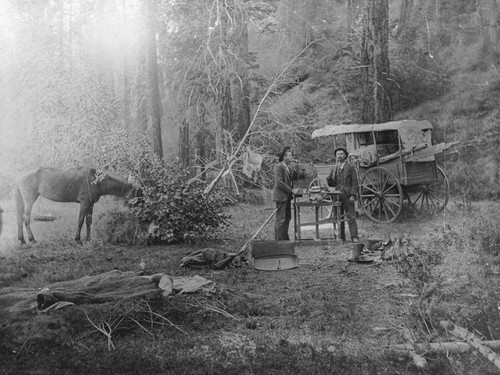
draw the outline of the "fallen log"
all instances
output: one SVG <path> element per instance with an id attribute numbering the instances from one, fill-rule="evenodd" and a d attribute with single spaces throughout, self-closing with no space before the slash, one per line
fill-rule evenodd
<path id="1" fill-rule="evenodd" d="M 389 346 L 386 350 L 397 352 L 406 352 L 413 349 L 419 352 L 454 352 L 463 353 L 469 351 L 474 348 L 468 343 L 459 341 L 461 342 L 438 342 L 426 343 L 404 344 L 397 344 Z M 500 349 L 500 340 L 492 340 L 490 341 L 481 341 L 481 344 L 489 348 L 494 349 Z"/>
<path id="2" fill-rule="evenodd" d="M 403 334 L 405 338 L 408 342 L 408 348 L 407 350 L 410 355 L 411 356 L 416 367 L 419 368 L 423 369 L 423 368 L 427 367 L 427 360 L 416 352 L 415 344 L 413 336 L 410 330 L 408 329 L 404 329 Z"/>
<path id="3" fill-rule="evenodd" d="M 500 356 L 493 351 L 488 347 L 484 345 L 482 341 L 475 335 L 466 329 L 448 321 L 441 321 L 440 325 L 453 335 L 464 340 L 471 346 L 475 349 L 491 362 L 498 368 L 500 369 Z"/>

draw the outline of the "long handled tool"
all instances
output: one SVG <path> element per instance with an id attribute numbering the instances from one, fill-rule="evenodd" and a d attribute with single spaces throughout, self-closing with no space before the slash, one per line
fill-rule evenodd
<path id="1" fill-rule="evenodd" d="M 243 247 L 234 254 L 214 264 L 213 267 L 215 269 L 222 269 L 226 267 L 235 257 L 241 255 L 254 240 L 263 229 L 274 216 L 276 214 L 277 210 L 278 209 L 275 209 L 270 216 L 258 230 L 243 246 Z"/>

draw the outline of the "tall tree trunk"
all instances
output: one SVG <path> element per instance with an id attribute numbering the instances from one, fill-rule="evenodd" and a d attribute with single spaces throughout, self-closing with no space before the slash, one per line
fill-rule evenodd
<path id="1" fill-rule="evenodd" d="M 352 29 L 353 21 L 353 11 L 352 6 L 353 0 L 346 0 L 346 20 L 347 34 L 349 37 L 350 31 Z"/>
<path id="2" fill-rule="evenodd" d="M 248 37 L 248 15 L 246 11 L 242 11 L 242 18 L 241 31 L 239 37 L 240 41 L 239 45 L 238 58 L 239 64 L 237 73 L 239 78 L 233 82 L 234 117 L 236 128 L 235 140 L 238 141 L 243 137 L 250 124 L 250 93 L 249 74 L 248 70 L 250 64 L 249 60 Z"/>
<path id="3" fill-rule="evenodd" d="M 392 117 L 389 90 L 389 85 L 387 80 L 389 72 L 388 37 L 389 31 L 388 26 L 388 0 L 370 0 L 367 5 L 365 10 L 361 52 L 362 64 L 361 72 L 362 82 L 362 104 L 361 123 L 378 123 L 390 121 Z"/>
<path id="4" fill-rule="evenodd" d="M 156 29 L 155 25 L 156 9 L 156 0 L 144 0 L 145 10 L 146 32 L 146 55 L 147 75 L 149 103 L 149 122 L 152 135 L 153 149 L 156 154 L 161 158 L 163 158 L 163 152 L 161 128 L 161 99 L 159 89 L 159 81 L 156 45 Z"/>
<path id="5" fill-rule="evenodd" d="M 221 161 L 224 159 L 224 155 L 230 153 L 230 137 L 234 136 L 234 132 L 231 84 L 229 76 L 229 69 L 231 68 L 227 63 L 228 56 L 225 56 L 230 45 L 229 34 L 231 27 L 235 27 L 230 23 L 234 21 L 228 17 L 233 12 L 234 6 L 234 1 L 221 1 L 220 2 L 218 9 L 219 33 L 219 49 L 223 51 L 224 57 L 218 60 L 219 65 L 218 70 L 219 78 L 219 82 L 217 86 L 216 104 L 217 108 L 217 118 L 218 128 L 216 132 L 216 144 L 218 160 Z"/>
<path id="6" fill-rule="evenodd" d="M 401 2 L 401 6 L 399 20 L 399 26 L 396 34 L 400 34 L 406 27 L 410 19 L 412 12 L 414 4 L 414 0 L 402 0 Z"/>
<path id="7" fill-rule="evenodd" d="M 189 123 L 185 118 L 181 124 L 179 128 L 179 157 L 181 164 L 184 168 L 188 168 L 190 165 L 190 148 Z"/>
<path id="8" fill-rule="evenodd" d="M 196 136 L 196 161 L 197 165 L 199 165 L 201 171 L 205 170 L 204 160 L 205 161 L 207 156 L 206 153 L 206 136 L 205 132 L 203 128 L 198 128 L 198 130 Z M 204 171 L 201 176 L 201 180 L 206 180 L 206 174 Z"/>
<path id="9" fill-rule="evenodd" d="M 216 143 L 218 159 L 220 161 L 224 159 L 224 155 L 230 152 L 231 141 L 234 135 L 233 129 L 232 106 L 231 86 L 228 81 L 220 83 L 217 100 L 217 116 L 218 128 L 216 134 Z"/>
<path id="10" fill-rule="evenodd" d="M 498 0 L 489 0 L 488 8 L 489 20 L 489 39 L 491 48 L 496 52 L 498 48 L 498 27 L 500 27 L 499 22 Z"/>
<path id="11" fill-rule="evenodd" d="M 346 0 L 346 19 L 347 37 L 349 41 L 349 39 L 353 28 L 359 15 L 364 7 L 364 0 Z"/>
<path id="12" fill-rule="evenodd" d="M 65 66 L 64 57 L 65 59 L 64 48 L 64 2 L 63 0 L 59 0 L 58 6 L 59 4 L 58 25 L 59 43 L 58 47 L 59 51 L 59 62 L 61 71 L 64 71 Z"/>
<path id="13" fill-rule="evenodd" d="M 123 121 L 125 129 L 130 129 L 130 124 L 131 90 L 129 80 L 129 69 L 128 60 L 125 52 L 123 55 L 123 84 L 122 111 Z"/>
<path id="14" fill-rule="evenodd" d="M 127 50 L 126 41 L 122 39 L 121 53 L 122 55 L 122 71 L 123 85 L 122 108 L 122 113 L 123 121 L 125 129 L 130 129 L 130 118 L 131 96 L 131 90 L 129 78 L 129 64 Z M 126 0 L 122 0 L 122 24 L 124 28 L 127 24 L 126 7 Z"/>

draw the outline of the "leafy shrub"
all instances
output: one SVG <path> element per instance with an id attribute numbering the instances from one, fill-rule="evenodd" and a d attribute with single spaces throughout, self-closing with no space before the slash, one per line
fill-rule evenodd
<path id="1" fill-rule="evenodd" d="M 481 211 L 474 213 L 468 223 L 468 234 L 471 242 L 479 245 L 481 251 L 489 255 L 497 256 L 500 252 L 500 230 L 498 226 L 499 215 L 491 215 L 493 213 L 482 210 Z"/>
<path id="2" fill-rule="evenodd" d="M 490 177 L 484 173 L 484 165 L 476 160 L 469 160 L 471 159 L 457 162 L 451 161 L 445 164 L 446 173 L 450 183 L 451 196 L 466 195 L 471 199 L 484 199 L 490 197 L 495 188 L 490 181 Z"/>
<path id="3" fill-rule="evenodd" d="M 228 217 L 224 212 L 224 197 L 222 191 L 216 189 L 208 196 L 204 196 L 203 192 L 206 186 L 205 182 L 196 180 L 189 183 L 189 172 L 177 165 L 164 165 L 161 160 L 150 154 L 139 160 L 136 166 L 136 176 L 142 186 L 142 195 L 128 200 L 132 210 L 140 222 L 148 226 L 146 237 L 147 243 L 164 243 L 185 242 L 190 243 L 196 241 L 216 238 L 226 226 Z"/>
<path id="4" fill-rule="evenodd" d="M 97 217 L 93 226 L 93 238 L 98 241 L 101 241 L 105 243 L 111 243 L 117 245 L 140 245 L 146 243 L 147 231 L 147 226 L 141 223 L 133 213 L 129 211 L 120 210 L 114 209 L 116 210 L 106 211 Z"/>
<path id="5" fill-rule="evenodd" d="M 407 278 L 409 278 L 418 290 L 421 290 L 425 285 L 439 278 L 433 272 L 434 268 L 443 262 L 443 251 L 437 242 L 426 248 L 416 247 L 413 255 L 398 258 L 396 264 L 398 271 Z"/>

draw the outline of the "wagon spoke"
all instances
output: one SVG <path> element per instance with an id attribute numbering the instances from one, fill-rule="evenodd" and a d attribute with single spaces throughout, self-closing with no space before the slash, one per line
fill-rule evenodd
<path id="1" fill-rule="evenodd" d="M 394 206 L 399 207 L 400 205 L 399 201 L 399 197 L 400 196 L 392 194 L 394 195 L 385 196 L 387 201 L 393 205 Z"/>
<path id="2" fill-rule="evenodd" d="M 381 184 L 380 178 L 378 178 L 375 174 L 372 179 L 372 177 L 368 175 L 368 177 L 367 175 L 370 185 L 374 186 L 375 188 L 379 188 Z"/>
<path id="3" fill-rule="evenodd" d="M 422 198 L 420 204 L 420 212 L 422 212 L 424 202 L 425 198 L 425 195 L 422 191 L 422 194 L 420 195 Z"/>
<path id="4" fill-rule="evenodd" d="M 426 194 L 427 211 L 426 213 L 431 213 L 433 210 L 433 205 L 431 204 L 431 200 L 429 194 Z"/>
<path id="5" fill-rule="evenodd" d="M 394 217 L 395 215 L 395 213 L 392 209 L 388 203 L 386 206 L 386 207 L 390 212 L 392 216 L 390 217 Z"/>
<path id="6" fill-rule="evenodd" d="M 442 202 L 442 200 L 439 196 L 435 194 L 431 191 L 429 191 L 428 197 L 432 204 L 435 206 L 437 204 L 434 202 Z"/>
<path id="7" fill-rule="evenodd" d="M 362 201 L 366 201 L 366 200 L 370 199 L 370 203 L 371 202 L 376 199 L 376 196 L 374 195 L 364 195 L 366 196 L 362 196 Z"/>
<path id="8" fill-rule="evenodd" d="M 392 194 L 384 194 L 384 197 L 393 198 L 399 198 L 400 196 L 400 194 L 395 194 L 396 193 Z"/>
<path id="9" fill-rule="evenodd" d="M 393 184 L 388 188 L 384 190 L 383 191 L 384 196 L 387 194 L 385 193 L 391 191 L 395 186 L 397 189 L 397 184 L 395 183 Z"/>
<path id="10" fill-rule="evenodd" d="M 423 196 L 423 192 L 420 192 L 420 193 L 415 199 L 412 203 L 410 200 L 410 204 L 414 206 L 416 206 L 417 203 L 420 198 L 421 197 Z M 409 200 L 411 199 L 409 198 L 408 198 Z"/>
<path id="11" fill-rule="evenodd" d="M 376 193 L 378 192 L 369 186 L 363 186 L 364 189 L 372 191 L 374 194 L 378 194 Z"/>
<path id="12" fill-rule="evenodd" d="M 371 210 L 371 214 L 373 214 L 378 205 L 380 201 L 379 199 L 375 198 L 370 202 L 370 206 L 372 206 Z"/>
<path id="13" fill-rule="evenodd" d="M 380 191 L 385 192 L 385 187 L 389 181 L 390 176 L 388 175 L 386 176 L 384 177 L 386 177 L 385 181 L 381 183 L 381 186 Z M 381 181 L 382 179 L 383 175 L 382 177 L 381 175 Z M 382 172 L 381 173 L 382 175 Z"/>
<path id="14" fill-rule="evenodd" d="M 432 197 L 434 197 L 434 199 L 442 203 L 443 201 L 444 203 L 444 199 L 441 196 L 437 195 L 432 192 L 429 192 L 429 196 L 432 200 Z"/>
<path id="15" fill-rule="evenodd" d="M 373 203 L 377 198 L 378 197 L 373 196 L 372 199 L 371 199 L 365 203 L 363 203 L 363 207 L 367 207 Z"/>
<path id="16" fill-rule="evenodd" d="M 387 210 L 388 206 L 385 201 L 384 199 L 381 203 L 382 208 L 383 206 L 383 211 L 387 222 L 389 219 L 389 215 L 388 217 Z"/>

